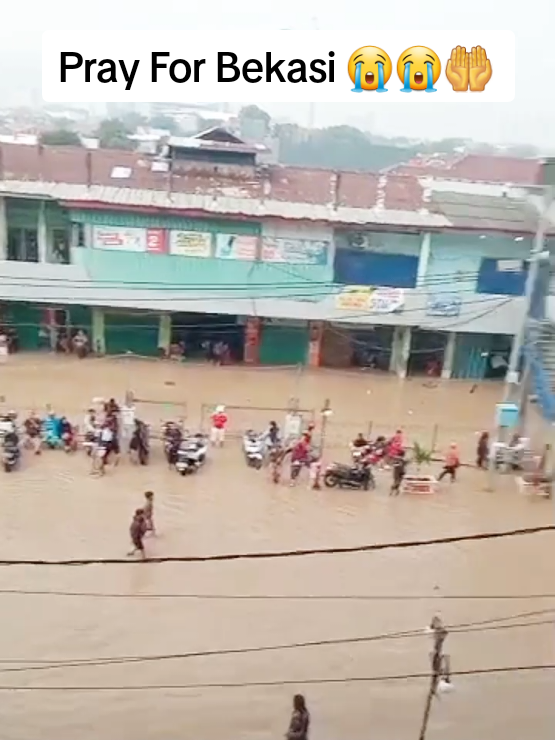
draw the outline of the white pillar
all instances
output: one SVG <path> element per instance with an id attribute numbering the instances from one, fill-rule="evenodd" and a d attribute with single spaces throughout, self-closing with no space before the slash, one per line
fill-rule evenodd
<path id="1" fill-rule="evenodd" d="M 423 287 L 427 273 L 431 249 L 431 234 L 427 232 L 422 235 L 419 261 L 417 275 L 417 287 Z"/>
<path id="2" fill-rule="evenodd" d="M 44 263 L 48 262 L 48 236 L 46 220 L 46 201 L 41 201 L 39 210 L 38 223 L 38 232 L 37 236 L 38 242 L 38 249 L 39 263 Z"/>
<path id="3" fill-rule="evenodd" d="M 0 260 L 7 260 L 7 224 L 6 205 L 6 201 L 5 197 L 0 197 Z"/>
<path id="4" fill-rule="evenodd" d="M 522 348 L 521 339 L 518 331 L 513 337 L 509 362 L 509 368 L 507 373 L 506 382 L 507 385 L 515 385 L 519 383 L 520 377 L 519 368 L 520 370 L 519 362 L 519 358 Z M 514 367 L 514 371 L 510 369 Z"/>
<path id="5" fill-rule="evenodd" d="M 448 335 L 448 341 L 445 349 L 442 373 L 442 379 L 450 379 L 452 375 L 456 344 L 456 333 L 451 331 Z"/>
<path id="6" fill-rule="evenodd" d="M 390 371 L 395 373 L 401 378 L 405 378 L 407 374 L 407 368 L 410 351 L 411 339 L 411 331 L 410 327 L 395 327 L 393 338 L 391 359 L 390 364 Z"/>

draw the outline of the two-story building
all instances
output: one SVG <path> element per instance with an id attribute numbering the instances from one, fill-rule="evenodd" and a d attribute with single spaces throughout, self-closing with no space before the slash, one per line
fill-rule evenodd
<path id="1" fill-rule="evenodd" d="M 51 346 L 57 332 L 85 328 L 96 352 L 152 355 L 166 350 L 172 342 L 184 340 L 187 355 L 194 356 L 204 342 L 225 338 L 235 359 L 253 363 L 377 367 L 398 373 L 441 372 L 444 377 L 481 378 L 503 374 L 515 331 L 524 314 L 524 287 L 538 215 L 523 186 L 537 182 L 539 163 L 526 162 L 527 174 L 519 187 L 494 177 L 482 182 L 452 179 L 445 172 L 359 173 L 276 166 L 260 163 L 260 152 L 220 128 L 189 139 L 172 139 L 163 155 L 155 158 L 131 152 L 0 145 L 0 321 L 15 328 L 20 350 Z"/>

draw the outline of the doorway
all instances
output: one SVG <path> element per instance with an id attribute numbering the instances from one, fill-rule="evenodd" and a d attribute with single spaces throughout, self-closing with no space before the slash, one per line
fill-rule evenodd
<path id="1" fill-rule="evenodd" d="M 424 375 L 432 377 L 440 377 L 442 372 L 448 337 L 447 333 L 416 329 L 412 329 L 411 334 L 411 338 L 410 351 L 407 370 L 407 375 Z"/>

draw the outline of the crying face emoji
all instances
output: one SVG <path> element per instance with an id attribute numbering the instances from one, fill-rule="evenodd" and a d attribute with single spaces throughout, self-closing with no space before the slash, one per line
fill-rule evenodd
<path id="1" fill-rule="evenodd" d="M 418 91 L 435 92 L 435 88 L 433 86 L 439 78 L 441 71 L 441 64 L 438 55 L 429 48 L 422 46 L 414 46 L 404 51 L 399 58 L 397 65 L 397 72 L 400 79 L 404 86 L 402 92 Z"/>
<path id="2" fill-rule="evenodd" d="M 370 46 L 358 48 L 351 56 L 348 63 L 348 73 L 351 80 L 355 86 L 351 91 L 355 92 L 370 91 L 387 92 L 385 85 L 390 79 L 392 72 L 392 63 L 390 58 L 386 52 L 378 47 Z"/>

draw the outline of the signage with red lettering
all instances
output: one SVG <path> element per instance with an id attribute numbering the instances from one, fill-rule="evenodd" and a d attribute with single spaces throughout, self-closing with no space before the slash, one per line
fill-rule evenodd
<path id="1" fill-rule="evenodd" d="M 167 231 L 163 229 L 147 229 L 146 238 L 146 251 L 150 253 L 159 254 L 166 254 L 168 251 Z"/>

